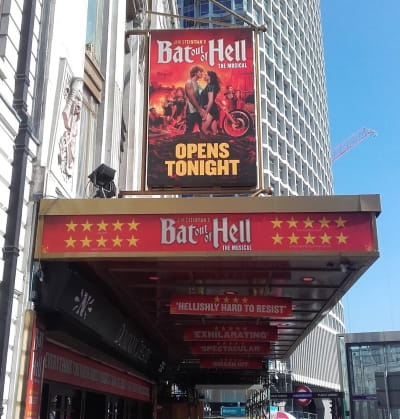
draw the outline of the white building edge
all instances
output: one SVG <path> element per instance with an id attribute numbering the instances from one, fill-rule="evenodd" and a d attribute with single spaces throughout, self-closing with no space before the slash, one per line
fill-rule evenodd
<path id="1" fill-rule="evenodd" d="M 141 0 L 72 0 L 66 1 L 18 0 L 2 0 L 0 4 L 0 145 L 0 218 L 1 242 L 6 262 L 0 261 L 0 299 L 2 303 L 0 337 L 5 344 L 1 373 L 4 377 L 3 411 L 1 417 L 9 419 L 20 417 L 24 400 L 22 384 L 26 369 L 27 351 L 26 343 L 29 326 L 25 315 L 32 307 L 30 286 L 32 257 L 35 234 L 36 204 L 41 197 L 60 199 L 89 197 L 92 192 L 88 190 L 88 175 L 102 163 L 118 170 L 115 181 L 120 177 L 121 189 L 137 189 L 140 183 L 141 159 L 141 148 L 136 149 L 136 144 L 142 145 L 142 115 L 135 109 L 143 100 L 145 73 L 143 64 L 145 49 L 144 36 L 126 36 L 126 29 L 162 28 L 175 22 L 169 18 L 146 15 L 150 4 Z M 152 9 L 176 15 L 176 7 L 174 1 L 152 1 Z M 18 135 L 23 135 L 27 144 L 18 146 Z M 18 164 L 15 149 L 23 164 Z M 22 214 L 15 210 L 18 205 Z M 123 113 L 125 126 L 121 123 Z"/>

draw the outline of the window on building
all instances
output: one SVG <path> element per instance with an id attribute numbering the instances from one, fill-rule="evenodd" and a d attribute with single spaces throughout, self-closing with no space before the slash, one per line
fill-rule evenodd
<path id="1" fill-rule="evenodd" d="M 288 84 L 285 80 L 284 85 L 284 93 L 287 99 L 288 98 L 290 97 L 290 87 L 289 82 Z"/>
<path id="2" fill-rule="evenodd" d="M 301 192 L 301 184 L 300 180 L 296 177 L 296 181 L 295 182 L 296 186 L 295 186 L 297 194 L 299 194 L 300 196 Z"/>
<path id="3" fill-rule="evenodd" d="M 272 86 L 268 84 L 267 83 L 266 89 L 267 97 L 271 102 L 272 100 Z"/>
<path id="4" fill-rule="evenodd" d="M 225 10 L 218 6 L 214 4 L 213 5 L 213 13 L 216 14 L 220 14 L 227 13 Z M 220 0 L 219 3 L 226 7 L 230 9 L 232 8 L 232 1 L 230 0 Z"/>
<path id="5" fill-rule="evenodd" d="M 268 56 L 272 57 L 272 54 L 273 48 L 270 40 L 267 40 L 265 43 L 265 49 Z"/>
<path id="6" fill-rule="evenodd" d="M 276 175 L 276 166 L 275 159 L 271 157 L 269 159 L 269 168 L 270 172 L 274 175 Z"/>
<path id="7" fill-rule="evenodd" d="M 200 14 L 201 16 L 208 15 L 209 13 L 209 2 L 202 1 L 200 4 Z"/>
<path id="8" fill-rule="evenodd" d="M 281 180 L 285 181 L 285 169 L 284 165 L 280 164 L 279 167 L 279 176 Z"/>
<path id="9" fill-rule="evenodd" d="M 92 58 L 96 59 L 99 64 L 101 56 L 102 34 L 103 25 L 104 5 L 104 0 L 89 0 L 88 3 L 87 26 L 86 31 L 86 47 L 88 54 L 89 52 Z"/>
<path id="10" fill-rule="evenodd" d="M 300 157 L 296 154 L 294 158 L 294 161 L 295 167 L 298 173 L 299 171 L 300 173 L 301 166 L 301 162 Z"/>
<path id="11" fill-rule="evenodd" d="M 273 19 L 276 24 L 280 23 L 279 22 L 279 14 L 278 9 L 277 11 L 274 7 L 272 10 Z"/>
<path id="12" fill-rule="evenodd" d="M 285 59 L 283 59 L 283 71 L 286 76 L 289 77 L 289 62 Z"/>
<path id="13" fill-rule="evenodd" d="M 280 117 L 277 117 L 277 128 L 280 134 L 283 134 L 283 123 Z"/>
<path id="14" fill-rule="evenodd" d="M 272 79 L 274 74 L 273 70 L 273 66 L 268 60 L 266 63 L 266 73 L 269 78 Z"/>
<path id="15" fill-rule="evenodd" d="M 274 149 L 274 144 L 273 135 L 270 131 L 268 134 L 268 144 L 271 149 Z"/>
<path id="16" fill-rule="evenodd" d="M 275 63 L 277 66 L 281 66 L 281 55 L 278 50 L 274 49 L 274 57 Z"/>
<path id="17" fill-rule="evenodd" d="M 273 33 L 273 38 L 276 45 L 279 45 L 279 34 L 277 30 L 274 30 Z"/>
<path id="18" fill-rule="evenodd" d="M 278 70 L 276 70 L 275 75 L 275 82 L 278 87 L 278 88 L 282 90 L 283 86 L 283 78 L 282 73 Z"/>
<path id="19" fill-rule="evenodd" d="M 7 7 L 5 4 L 4 5 L 2 0 L 0 0 L 0 26 L 2 29 L 0 35 L 0 56 L 3 57 L 5 56 L 6 48 L 6 44 L 8 33 L 8 27 L 10 19 L 10 14 L 11 2 L 7 2 Z"/>
<path id="20" fill-rule="evenodd" d="M 268 151 L 267 149 L 263 147 L 263 166 L 265 167 L 267 163 L 268 159 Z"/>
<path id="21" fill-rule="evenodd" d="M 283 98 L 278 92 L 276 95 L 276 105 L 280 112 L 281 111 L 282 113 L 283 109 Z"/>
<path id="22" fill-rule="evenodd" d="M 235 0 L 235 11 L 238 12 L 242 11 L 244 10 L 243 5 L 243 0 Z M 243 20 L 242 23 L 243 25 Z M 208 0 L 207 1 L 208 3 Z"/>
<path id="23" fill-rule="evenodd" d="M 291 189 L 293 186 L 293 173 L 289 171 L 288 172 L 287 182 L 288 180 L 288 185 Z"/>
<path id="24" fill-rule="evenodd" d="M 274 123 L 274 115 L 272 109 L 268 107 L 267 112 L 267 117 L 268 121 L 272 126 Z"/>

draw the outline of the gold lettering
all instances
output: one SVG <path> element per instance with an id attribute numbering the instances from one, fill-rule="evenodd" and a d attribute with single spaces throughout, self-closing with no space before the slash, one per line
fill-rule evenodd
<path id="1" fill-rule="evenodd" d="M 238 167 L 241 160 L 217 159 L 215 160 L 209 159 L 207 160 L 189 160 L 187 161 L 183 160 L 172 161 L 170 160 L 164 162 L 167 167 L 167 172 L 168 176 L 230 176 L 238 174 Z"/>

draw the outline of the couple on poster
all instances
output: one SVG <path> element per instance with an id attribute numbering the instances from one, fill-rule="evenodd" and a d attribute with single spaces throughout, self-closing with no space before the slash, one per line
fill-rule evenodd
<path id="1" fill-rule="evenodd" d="M 200 138 L 204 139 L 211 135 L 216 136 L 218 132 L 219 112 L 219 108 L 216 102 L 216 97 L 220 90 L 220 81 L 217 75 L 214 71 L 210 71 L 205 72 L 201 66 L 194 66 L 190 71 L 190 78 L 185 85 L 185 90 L 188 101 L 186 116 L 186 127 L 185 134 L 191 134 L 196 124 L 200 127 Z M 199 82 L 202 78 L 206 83 L 205 89 L 201 89 Z"/>

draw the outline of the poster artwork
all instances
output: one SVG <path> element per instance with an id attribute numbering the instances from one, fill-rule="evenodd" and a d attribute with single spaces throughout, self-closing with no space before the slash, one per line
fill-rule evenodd
<path id="1" fill-rule="evenodd" d="M 148 152 L 147 183 L 149 187 L 157 188 L 180 187 L 253 187 L 257 184 L 255 122 L 255 100 L 252 32 L 250 28 L 234 29 L 165 30 L 153 31 L 151 35 L 150 67 L 149 76 Z"/>

